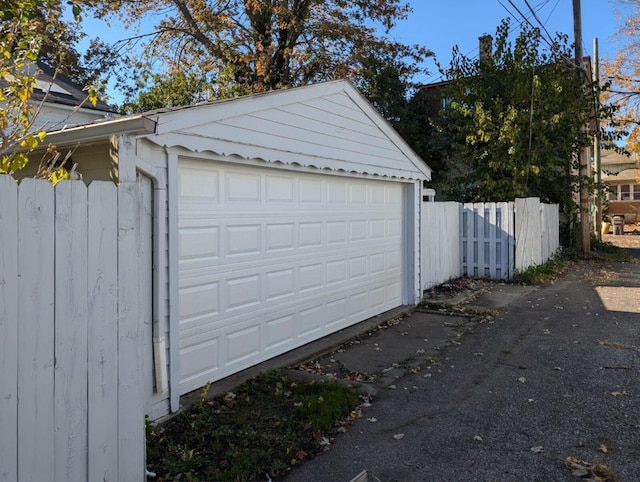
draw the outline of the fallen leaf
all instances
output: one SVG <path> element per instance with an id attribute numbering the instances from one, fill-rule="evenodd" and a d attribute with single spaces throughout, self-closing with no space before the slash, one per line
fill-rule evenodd
<path id="1" fill-rule="evenodd" d="M 544 450 L 543 446 L 535 446 L 530 449 L 530 450 L 535 453 L 543 453 L 544 451 Z"/>
<path id="2" fill-rule="evenodd" d="M 388 389 L 393 390 L 395 390 L 397 388 L 396 385 L 392 384 L 388 386 Z"/>
<path id="3" fill-rule="evenodd" d="M 527 380 L 526 377 L 523 376 L 516 379 L 516 380 L 521 383 L 526 383 Z"/>
<path id="4" fill-rule="evenodd" d="M 593 481 L 611 482 L 619 480 L 615 471 L 605 464 L 593 463 L 586 462 L 570 456 L 565 459 L 565 466 L 570 471 L 573 476 L 578 477 L 587 478 Z"/>
<path id="5" fill-rule="evenodd" d="M 483 440 L 481 436 L 477 435 L 473 437 L 474 441 L 476 441 L 483 442 Z"/>
<path id="6" fill-rule="evenodd" d="M 554 370 L 557 371 L 562 371 L 562 368 L 560 367 L 554 367 Z"/>
<path id="7" fill-rule="evenodd" d="M 378 420 L 374 417 L 370 417 L 372 418 L 367 418 L 367 422 L 368 421 L 372 423 L 378 422 L 376 421 Z"/>
<path id="8" fill-rule="evenodd" d="M 627 396 L 628 395 L 626 391 L 624 390 L 620 392 L 620 391 L 611 392 L 611 394 L 615 397 L 623 396 Z"/>
<path id="9" fill-rule="evenodd" d="M 603 453 L 608 453 L 608 449 L 604 444 L 600 446 L 598 450 L 599 450 Z"/>
<path id="10" fill-rule="evenodd" d="M 401 433 L 397 433 L 399 434 L 394 434 L 393 437 L 396 440 L 400 440 L 404 438 L 405 434 Z"/>

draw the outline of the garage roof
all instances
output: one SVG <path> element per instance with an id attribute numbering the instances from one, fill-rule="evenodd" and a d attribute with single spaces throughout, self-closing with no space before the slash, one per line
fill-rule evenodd
<path id="1" fill-rule="evenodd" d="M 192 152 L 212 152 L 217 154 L 325 169 L 397 178 L 430 180 L 431 170 L 390 125 L 348 80 L 334 81 L 199 104 L 183 108 L 163 109 L 120 118 L 49 134 L 46 140 L 62 146 L 65 140 L 79 142 L 89 139 L 95 140 L 99 132 L 138 135 L 160 146 L 184 148 Z M 140 124 L 155 124 L 152 131 L 140 132 Z"/>

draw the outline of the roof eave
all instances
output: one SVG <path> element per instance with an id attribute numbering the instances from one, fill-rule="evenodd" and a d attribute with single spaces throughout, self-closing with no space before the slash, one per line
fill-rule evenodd
<path id="1" fill-rule="evenodd" d="M 107 139 L 115 135 L 142 135 L 155 133 L 156 129 L 156 121 L 144 116 L 134 116 L 114 119 L 95 123 L 81 125 L 47 133 L 45 141 L 46 144 L 63 145 L 92 142 L 103 139 Z"/>

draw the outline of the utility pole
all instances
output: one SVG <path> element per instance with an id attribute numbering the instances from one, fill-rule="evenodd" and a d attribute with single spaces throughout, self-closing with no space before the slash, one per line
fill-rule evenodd
<path id="1" fill-rule="evenodd" d="M 589 171 L 589 161 L 588 148 L 580 150 L 578 154 L 579 168 L 579 203 L 580 217 L 581 239 L 582 252 L 586 253 L 591 250 L 590 242 L 591 231 L 590 226 L 589 195 L 586 181 Z M 573 0 L 573 20 L 574 26 L 575 60 L 579 72 L 584 73 L 582 42 L 581 5 L 580 0 Z"/>
<path id="2" fill-rule="evenodd" d="M 602 222 L 603 218 L 602 213 L 603 208 L 601 171 L 600 132 L 600 115 L 599 111 L 600 101 L 600 83 L 599 62 L 598 39 L 594 37 L 593 42 L 593 81 L 594 85 L 595 121 L 594 152 L 594 161 L 596 173 L 596 234 L 598 241 L 602 242 Z"/>

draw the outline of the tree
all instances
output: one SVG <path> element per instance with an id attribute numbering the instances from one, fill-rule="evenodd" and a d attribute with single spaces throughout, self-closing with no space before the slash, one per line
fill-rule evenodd
<path id="1" fill-rule="evenodd" d="M 135 83 L 140 89 L 135 100 L 124 103 L 121 107 L 123 113 L 137 113 L 162 108 L 183 106 L 210 100 L 213 96 L 212 90 L 205 80 L 192 74 L 188 75 L 183 72 L 178 72 L 174 75 L 166 74 L 151 74 L 151 85 L 145 89 L 148 82 L 145 78 Z"/>
<path id="2" fill-rule="evenodd" d="M 97 0 L 94 14 L 104 18 L 119 17 L 127 27 L 135 28 L 138 35 L 117 43 L 110 49 L 100 42 L 94 43 L 94 51 L 102 55 L 110 53 L 112 59 L 133 48 L 139 55 L 126 57 L 127 67 L 121 86 L 130 85 L 129 78 L 151 78 L 152 73 L 176 75 L 180 72 L 206 80 L 207 84 L 215 87 L 214 96 L 221 97 L 271 90 L 337 78 L 360 79 L 363 66 L 372 54 L 376 58 L 393 58 L 403 62 L 408 73 L 419 72 L 418 64 L 431 52 L 420 46 L 406 46 L 385 36 L 398 20 L 405 18 L 410 11 L 409 5 L 397 0 L 360 0 L 356 2 L 345 0 L 165 0 L 133 2 L 122 0 Z M 156 20 L 154 32 L 140 35 L 142 21 Z M 157 65 L 164 69 L 158 73 Z"/>
<path id="3" fill-rule="evenodd" d="M 559 203 L 564 213 L 577 214 L 574 196 L 581 182 L 591 182 L 578 176 L 578 151 L 592 143 L 595 110 L 602 107 L 595 104 L 593 93 L 583 70 L 575 65 L 565 35 L 559 35 L 546 45 L 539 30 L 524 26 L 512 45 L 509 39 L 509 21 L 505 20 L 497 30 L 494 51 L 484 59 L 471 59 L 454 50 L 454 59 L 445 74 L 450 81 L 444 95 L 451 99 L 451 108 L 444 110 L 436 122 L 438 129 L 450 139 L 448 190 L 454 199 L 462 201 L 501 201 L 518 197 L 537 196 L 545 202 Z"/>
<path id="4" fill-rule="evenodd" d="M 32 98 L 37 80 L 37 61 L 43 59 L 55 68 L 72 65 L 75 52 L 70 44 L 78 39 L 76 27 L 62 20 L 63 8 L 57 0 L 7 0 L 3 5 L 0 15 L 0 125 L 0 173 L 12 174 L 26 166 L 29 161 L 29 153 L 33 152 L 45 139 L 47 132 L 35 128 L 34 122 L 46 97 L 39 102 L 34 102 Z M 45 168 L 42 174 L 54 181 L 65 176 L 65 171 L 57 165 L 52 168 Z M 73 0 L 69 2 L 77 21 L 80 17 L 82 0 Z M 53 147 L 49 153 L 56 155 Z"/>
<path id="5" fill-rule="evenodd" d="M 608 83 L 607 87 L 603 92 L 603 98 L 618 107 L 612 127 L 627 136 L 626 145 L 626 151 L 640 153 L 640 13 L 640 0 L 617 0 L 622 8 L 618 13 L 623 20 L 617 34 L 618 39 L 621 46 L 613 59 L 608 58 L 602 65 L 604 80 Z"/>

